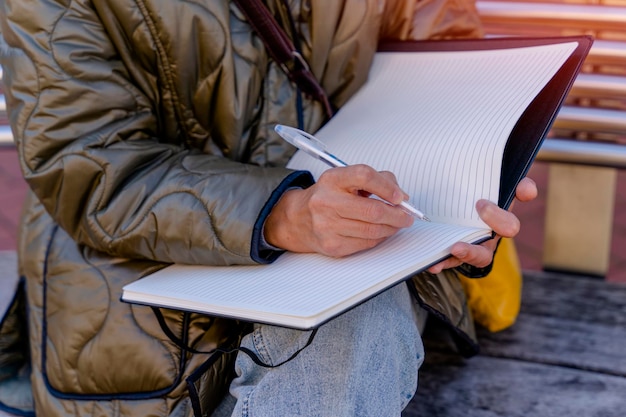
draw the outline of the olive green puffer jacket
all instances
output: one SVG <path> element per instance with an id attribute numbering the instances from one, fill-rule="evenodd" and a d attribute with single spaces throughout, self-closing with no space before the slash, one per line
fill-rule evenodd
<path id="1" fill-rule="evenodd" d="M 288 171 L 283 166 L 295 150 L 271 132 L 275 123 L 297 125 L 297 91 L 273 61 L 234 3 L 215 0 L 0 0 L 2 61 L 10 120 L 24 175 L 32 191 L 25 202 L 19 247 L 19 272 L 25 283 L 30 351 L 19 377 L 29 365 L 34 408 L 38 416 L 184 416 L 209 412 L 221 398 L 231 376 L 233 355 L 187 353 L 164 333 L 151 309 L 119 302 L 122 286 L 170 263 L 226 265 L 271 262 L 278 254 L 262 252 L 258 246 L 263 217 L 288 186 L 311 184 L 309 173 Z M 340 107 L 363 83 L 380 38 L 409 39 L 480 36 L 474 5 L 468 0 L 292 0 L 287 10 L 281 0 L 266 0 L 267 6 L 282 26 L 289 29 L 289 12 L 295 24 L 304 56 L 336 107 Z M 236 345 L 246 325 L 234 321 L 166 310 L 164 323 L 176 337 L 199 352 Z M 471 325 L 458 284 L 444 275 L 421 279 L 420 298 L 471 335 Z M 326 120 L 320 104 L 304 98 L 304 129 L 315 132 Z"/>

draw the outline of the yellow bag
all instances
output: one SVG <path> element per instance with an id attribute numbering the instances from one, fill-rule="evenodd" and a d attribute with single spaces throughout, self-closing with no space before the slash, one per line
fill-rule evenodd
<path id="1" fill-rule="evenodd" d="M 495 332 L 505 329 L 514 323 L 519 313 L 521 301 L 522 277 L 521 268 L 515 245 L 511 238 L 502 238 L 494 257 L 493 267 L 487 276 L 480 278 L 470 278 L 459 274 L 463 287 L 467 296 L 468 305 L 475 321 L 489 330 Z"/>

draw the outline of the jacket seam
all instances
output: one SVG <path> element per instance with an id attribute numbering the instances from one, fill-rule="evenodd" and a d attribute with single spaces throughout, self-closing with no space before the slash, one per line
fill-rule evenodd
<path id="1" fill-rule="evenodd" d="M 29 123 L 36 109 L 39 108 L 42 88 L 41 87 L 41 77 L 40 72 L 35 60 L 28 53 L 25 49 L 21 48 L 20 49 L 30 60 L 35 70 L 37 82 L 37 90 L 36 99 L 28 115 L 25 119 L 22 128 L 19 133 L 19 137 L 24 138 L 23 132 L 28 129 Z M 59 69 L 64 68 L 57 59 L 53 45 L 52 37 L 56 31 L 56 28 L 74 2 L 74 0 L 70 0 L 70 2 L 67 6 L 54 22 L 51 26 L 47 39 L 48 43 L 48 50 L 51 57 Z M 24 140 L 19 141 L 20 154 L 24 156 Z M 23 158 L 24 165 L 28 167 L 29 172 L 35 171 L 27 164 L 26 159 Z"/>
<path id="2" fill-rule="evenodd" d="M 28 411 L 17 409 L 13 407 L 7 405 L 0 401 L 0 410 L 9 413 L 22 417 L 35 417 L 35 412 L 33 411 Z"/>
<path id="3" fill-rule="evenodd" d="M 145 209 L 145 212 L 138 216 L 135 225 L 125 232 L 117 235 L 116 239 L 122 239 L 133 233 L 136 229 L 140 227 L 148 216 L 150 211 L 154 208 L 165 198 L 178 194 L 188 194 L 195 198 L 203 207 L 211 225 L 211 228 L 215 230 L 215 224 L 211 215 L 204 202 L 196 193 L 191 190 L 183 190 L 181 191 L 173 191 L 159 197 L 155 202 Z M 109 240 L 109 249 L 115 236 L 106 230 L 98 219 L 98 215 L 94 212 L 89 212 L 85 215 L 88 217 L 93 214 L 95 223 L 102 234 L 106 236 Z M 70 157 L 79 157 L 93 163 L 102 169 L 104 167 L 90 156 L 75 153 L 63 155 L 60 159 L 64 159 Z M 225 245 L 223 241 L 219 238 L 218 234 L 214 234 L 215 238 L 224 250 L 235 256 L 243 256 L 230 250 Z M 97 208 L 100 208 L 102 200 L 102 193 L 98 198 L 99 203 Z"/>
<path id="4" fill-rule="evenodd" d="M 162 64 L 160 66 L 163 72 L 165 80 L 165 84 L 167 85 L 172 97 L 173 107 L 179 121 L 179 125 L 184 132 L 188 142 L 189 134 L 188 126 L 184 123 L 184 119 L 180 107 L 180 100 L 173 81 L 173 78 L 169 60 L 162 43 L 158 36 L 158 30 L 152 18 L 144 0 L 135 0 L 135 3 L 143 16 L 155 46 L 155 50 Z"/>
<path id="5" fill-rule="evenodd" d="M 23 48 L 18 49 L 28 58 L 34 69 L 36 77 L 37 89 L 35 99 L 31 108 L 21 125 L 20 129 L 16 128 L 17 138 L 24 138 L 24 131 L 28 129 L 31 120 L 36 110 L 40 107 L 41 91 L 42 91 L 41 82 L 42 77 L 36 61 L 27 50 Z M 52 38 L 56 31 L 57 26 L 71 7 L 75 0 L 71 0 L 69 4 L 54 22 L 51 26 L 50 32 L 47 39 L 48 43 L 48 50 L 51 57 L 58 68 L 64 74 L 72 78 L 74 77 L 67 72 L 62 64 L 57 60 Z M 27 171 L 31 173 L 35 171 L 22 156 L 20 159 Z M 20 151 L 20 155 L 24 155 L 24 141 L 17 139 Z M 144 110 L 139 110 L 135 112 L 130 113 L 132 114 L 139 114 Z M 133 92 L 131 96 L 136 96 Z"/>

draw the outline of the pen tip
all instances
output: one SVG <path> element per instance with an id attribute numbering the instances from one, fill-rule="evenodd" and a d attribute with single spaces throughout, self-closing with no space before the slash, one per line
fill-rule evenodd
<path id="1" fill-rule="evenodd" d="M 427 222 L 431 222 L 431 221 L 428 217 L 424 216 L 423 215 L 422 220 Z"/>

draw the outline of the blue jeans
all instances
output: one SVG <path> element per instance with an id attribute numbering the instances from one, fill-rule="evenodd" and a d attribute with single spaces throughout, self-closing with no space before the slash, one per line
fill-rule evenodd
<path id="1" fill-rule="evenodd" d="M 343 314 L 320 327 L 312 343 L 301 351 L 294 359 L 275 368 L 265 368 L 256 364 L 245 354 L 239 353 L 236 363 L 236 377 L 231 384 L 230 393 L 213 416 L 287 417 L 292 416 L 320 417 L 365 416 L 382 417 L 399 416 L 413 396 L 417 388 L 418 370 L 423 360 L 424 354 L 420 333 L 426 313 L 417 306 L 406 285 L 402 283 Z M 282 362 L 307 343 L 311 332 L 257 324 L 252 332 L 243 338 L 242 345 L 253 351 L 264 363 L 274 365 Z"/>

